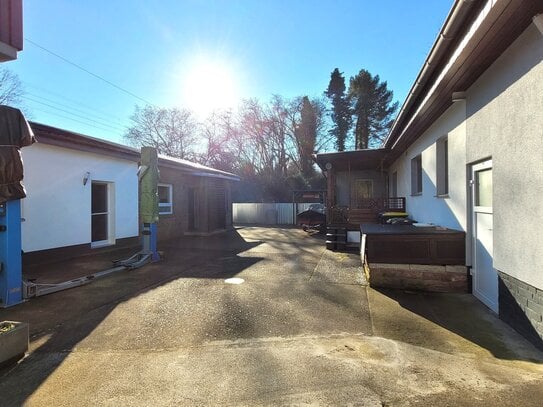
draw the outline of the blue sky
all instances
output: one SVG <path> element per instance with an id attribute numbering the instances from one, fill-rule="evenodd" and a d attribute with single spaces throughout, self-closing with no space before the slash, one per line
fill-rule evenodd
<path id="1" fill-rule="evenodd" d="M 200 84 L 203 70 L 221 78 L 221 84 L 230 83 L 223 103 L 232 103 L 233 99 L 255 97 L 266 101 L 273 93 L 289 97 L 301 95 L 318 96 L 326 89 L 331 71 L 337 67 L 349 78 L 363 68 L 387 81 L 397 100 L 403 101 L 452 5 L 452 0 L 385 0 L 381 1 L 257 0 L 230 1 L 164 0 L 159 1 L 127 0 L 92 1 L 56 0 L 24 0 L 24 34 L 26 38 L 60 55 L 155 105 L 202 109 L 202 94 L 206 96 L 206 84 Z M 19 75 L 27 92 L 25 102 L 33 120 L 97 137 L 122 143 L 122 135 L 136 104 L 143 102 L 79 70 L 26 41 L 18 60 L 4 65 Z"/>

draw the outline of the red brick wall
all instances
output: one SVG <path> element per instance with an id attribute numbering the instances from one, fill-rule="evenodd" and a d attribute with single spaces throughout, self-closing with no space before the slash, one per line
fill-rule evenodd
<path id="1" fill-rule="evenodd" d="M 205 234 L 216 230 L 213 219 L 217 216 L 209 213 L 213 206 L 210 206 L 210 196 L 212 196 L 214 188 L 224 188 L 226 201 L 226 219 L 225 224 L 227 229 L 232 226 L 231 182 L 223 179 L 208 177 L 201 177 L 193 176 L 171 168 L 164 168 L 159 166 L 160 174 L 159 183 L 164 184 L 171 184 L 173 188 L 172 192 L 173 198 L 173 213 L 166 215 L 160 215 L 158 230 L 158 237 L 159 241 L 166 240 L 182 236 L 188 232 Z M 194 188 L 195 192 L 194 217 L 194 230 L 189 230 L 189 188 Z"/>

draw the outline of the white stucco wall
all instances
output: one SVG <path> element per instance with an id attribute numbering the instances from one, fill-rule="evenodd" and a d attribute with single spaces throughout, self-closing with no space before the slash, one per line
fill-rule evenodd
<path id="1" fill-rule="evenodd" d="M 543 248 L 540 237 L 542 236 L 543 207 L 541 203 L 543 192 L 543 37 L 536 27 L 532 24 L 467 91 L 467 163 L 473 162 L 492 156 L 493 167 L 494 253 L 494 268 L 543 290 Z"/>
<path id="2" fill-rule="evenodd" d="M 22 150 L 25 172 L 24 182 L 28 197 L 22 200 L 22 215 L 25 220 L 22 224 L 22 248 L 26 252 L 91 243 L 91 180 L 114 182 L 115 222 L 115 239 L 138 236 L 138 190 L 137 163 L 125 160 L 37 143 Z M 91 175 L 87 185 L 83 185 L 83 178 L 87 170 Z"/>
<path id="3" fill-rule="evenodd" d="M 390 179 L 395 170 L 397 173 L 397 180 L 398 196 L 406 196 L 406 208 L 411 217 L 419 222 L 430 223 L 454 229 L 467 231 L 466 202 L 466 184 L 465 145 L 466 141 L 465 110 L 465 102 L 457 102 L 450 107 L 429 129 L 394 162 L 389 171 Z M 448 197 L 436 197 L 436 141 L 444 136 L 448 137 L 449 192 Z M 411 196 L 411 159 L 422 154 L 423 181 L 422 194 L 417 196 Z"/>

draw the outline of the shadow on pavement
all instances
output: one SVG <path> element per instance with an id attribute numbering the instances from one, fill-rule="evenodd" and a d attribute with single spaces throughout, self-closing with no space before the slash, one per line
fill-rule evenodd
<path id="1" fill-rule="evenodd" d="M 466 340 L 491 353 L 494 357 L 505 360 L 521 360 L 538 363 L 543 363 L 543 354 L 539 352 L 530 344 L 470 294 L 457 294 L 427 293 L 377 288 L 375 291 L 390 299 L 412 314 L 399 312 L 396 305 L 391 307 L 392 312 L 388 312 L 386 303 L 375 296 L 376 304 L 372 304 L 372 312 L 379 335 L 411 344 L 449 353 L 474 352 L 474 347 L 455 337 L 457 335 Z M 377 305 L 381 308 L 376 310 Z"/>
<path id="2" fill-rule="evenodd" d="M 22 405 L 29 396 L 60 366 L 76 345 L 89 335 L 118 305 L 177 279 L 190 278 L 226 279 L 232 277 L 261 260 L 257 257 L 237 257 L 237 254 L 257 246 L 262 243 L 257 241 L 247 242 L 236 230 L 215 236 L 186 238 L 164 243 L 160 249 L 167 252 L 164 260 L 135 270 L 118 272 L 105 278 L 95 280 L 90 284 L 34 299 L 14 307 L 0 310 L 0 320 L 11 320 L 24 321 L 30 324 L 31 354 L 16 366 L 0 369 L 0 395 L 2 405 Z M 58 262 L 46 266 L 56 270 L 63 270 L 64 275 L 70 275 L 70 269 L 82 259 L 72 259 L 65 262 Z M 104 259 L 100 258 L 93 266 L 91 256 L 84 260 L 87 264 L 86 271 L 99 271 L 104 265 Z M 209 267 L 226 257 L 238 259 L 227 267 Z M 48 270 L 44 266 L 43 273 Z"/>

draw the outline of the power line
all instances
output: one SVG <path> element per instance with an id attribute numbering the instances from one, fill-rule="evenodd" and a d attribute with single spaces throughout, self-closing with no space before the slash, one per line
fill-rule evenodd
<path id="1" fill-rule="evenodd" d="M 25 37 L 25 40 L 31 44 L 39 48 L 48 53 L 65 62 L 98 79 L 123 92 L 137 99 L 146 103 L 146 104 L 154 106 L 154 104 L 144 99 L 106 79 L 101 76 L 94 73 L 62 56 L 48 49 Z"/>
<path id="2" fill-rule="evenodd" d="M 25 92 L 24 96 L 28 95 L 32 97 L 40 99 L 54 104 L 62 107 L 70 109 L 73 111 L 79 112 L 88 116 L 94 117 L 94 118 L 108 122 L 108 123 L 113 120 L 99 113 L 98 114 L 94 113 L 90 113 L 82 109 L 77 108 L 54 100 L 49 98 L 44 97 L 30 92 Z M 122 126 L 123 125 L 119 119 L 115 117 L 113 121 Z M 86 108 L 88 110 L 95 111 L 94 109 Z M 27 99 L 32 100 L 28 96 Z M 115 116 L 110 116 L 113 117 Z"/>
<path id="3" fill-rule="evenodd" d="M 97 125 L 101 127 L 100 130 L 113 131 L 117 133 L 121 133 L 125 131 L 125 129 L 122 129 L 111 126 L 92 119 L 87 118 L 55 107 L 53 106 L 41 103 L 46 106 L 68 114 L 79 118 L 85 120 L 85 122 L 71 117 L 35 107 L 32 108 L 32 109 L 65 118 L 73 121 L 91 126 L 95 126 Z M 93 122 L 95 124 L 89 124 Z"/>
<path id="4" fill-rule="evenodd" d="M 115 119 L 120 122 L 122 121 L 119 116 L 113 115 L 112 114 L 83 103 L 77 100 L 68 97 L 63 94 L 56 92 L 50 90 L 41 86 L 38 86 L 30 82 L 24 81 L 24 87 L 28 86 L 36 90 L 52 96 L 61 99 L 65 101 L 69 101 L 75 104 L 85 108 L 89 110 L 97 112 L 101 115 L 108 116 Z M 34 96 L 41 97 L 41 96 L 34 95 Z M 25 93 L 32 94 L 27 92 Z M 41 98 L 45 99 L 44 97 Z"/>
<path id="5" fill-rule="evenodd" d="M 80 115 L 76 113 L 74 113 L 68 110 L 57 107 L 53 105 L 30 98 L 26 96 L 20 96 L 23 98 L 32 102 L 40 104 L 57 110 L 89 121 L 94 122 L 103 126 L 105 126 L 118 131 L 125 131 L 126 129 L 119 127 L 106 123 L 91 119 L 86 116 Z"/>
<path id="6" fill-rule="evenodd" d="M 112 131 L 108 129 L 101 127 L 97 125 L 90 124 L 80 120 L 74 119 L 70 117 L 53 112 L 43 109 L 37 108 L 32 109 L 35 110 L 52 115 L 66 119 L 79 123 L 83 124 L 83 125 L 104 131 Z"/>

